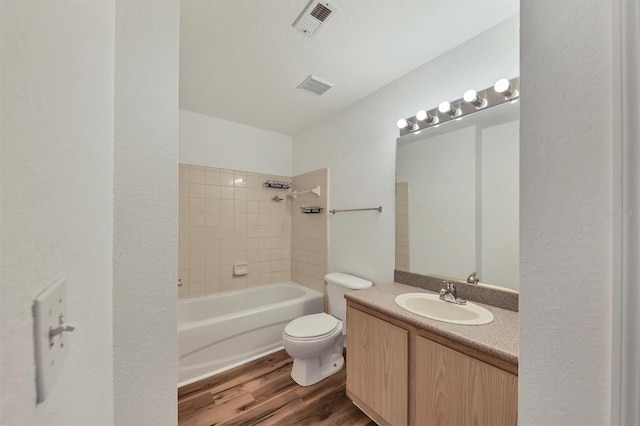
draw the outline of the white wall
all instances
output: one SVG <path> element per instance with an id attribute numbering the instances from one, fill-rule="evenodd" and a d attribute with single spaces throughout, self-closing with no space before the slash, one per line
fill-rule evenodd
<path id="1" fill-rule="evenodd" d="M 409 182 L 409 215 L 411 222 L 409 233 L 410 243 L 410 271 L 414 273 L 447 275 L 464 279 L 475 269 L 476 261 L 476 126 L 469 126 L 465 128 L 398 146 L 397 153 L 397 182 Z"/>
<path id="2" fill-rule="evenodd" d="M 481 222 L 481 267 L 478 273 L 483 282 L 496 284 L 517 290 L 519 290 L 519 124 L 517 120 L 483 129 L 481 136 L 482 163 L 481 168 L 482 207 Z"/>
<path id="3" fill-rule="evenodd" d="M 0 425 L 42 424 L 81 425 L 113 425 L 112 348 L 112 210 L 113 161 L 114 5 L 112 1 L 61 1 L 50 2 L 3 1 L 1 5 L 2 122 L 1 129 L 1 214 L 0 228 L 1 266 Z M 36 405 L 32 309 L 33 298 L 58 277 L 66 277 L 68 289 L 68 321 L 78 327 L 67 339 L 69 352 L 53 391 L 43 403 Z"/>
<path id="4" fill-rule="evenodd" d="M 611 314 L 610 310 L 611 278 L 610 262 L 611 218 L 604 213 L 611 208 L 611 58 L 610 2 L 606 0 L 572 1 L 555 1 L 552 8 L 548 2 L 522 2 L 521 86 L 523 94 L 521 108 L 521 234 L 519 423 L 523 425 L 594 425 L 609 424 Z M 594 102 L 578 102 L 590 98 Z M 569 113 L 557 114 L 560 109 Z"/>
<path id="5" fill-rule="evenodd" d="M 179 158 L 181 163 L 285 176 L 292 176 L 292 136 L 285 135 L 185 110 L 180 108 L 180 133 Z"/>
<path id="6" fill-rule="evenodd" d="M 518 16 L 514 16 L 495 27 L 422 66 L 356 103 L 329 119 L 294 136 L 293 151 L 293 175 L 325 167 L 331 170 L 330 195 L 330 208 L 353 208 L 383 206 L 383 212 L 342 213 L 330 217 L 329 271 L 351 272 L 379 283 L 392 282 L 394 266 L 395 200 L 395 147 L 398 130 L 395 125 L 398 118 L 412 116 L 419 109 L 431 109 L 443 100 L 457 99 L 469 88 L 483 89 L 494 84 L 498 78 L 519 76 Z"/>
<path id="7" fill-rule="evenodd" d="M 614 145 L 612 150 L 613 164 L 613 201 L 612 205 L 613 235 L 612 249 L 613 253 L 612 318 L 613 327 L 612 340 L 613 349 L 611 366 L 612 384 L 611 424 L 640 425 L 640 362 L 640 309 L 640 261 L 640 199 L 640 123 L 637 119 L 640 115 L 640 52 L 637 42 L 640 38 L 640 3 L 623 0 L 614 0 L 613 5 L 613 106 L 613 125 Z"/>
<path id="8" fill-rule="evenodd" d="M 115 110 L 114 249 L 113 319 L 114 323 L 114 423 L 121 425 L 168 425 L 176 423 L 177 415 L 176 387 L 177 381 L 176 315 L 177 293 L 178 78 L 179 6 L 177 0 L 138 0 L 116 2 Z"/>

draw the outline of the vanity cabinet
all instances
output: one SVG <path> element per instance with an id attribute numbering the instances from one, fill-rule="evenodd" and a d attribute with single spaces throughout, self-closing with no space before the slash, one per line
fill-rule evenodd
<path id="1" fill-rule="evenodd" d="M 349 309 L 347 324 L 347 394 L 363 411 L 380 424 L 407 425 L 408 405 L 408 331 L 368 314 L 355 309 Z"/>
<path id="2" fill-rule="evenodd" d="M 415 337 L 415 410 L 414 425 L 517 425 L 517 376 L 451 349 L 420 336 Z"/>
<path id="3" fill-rule="evenodd" d="M 492 425 L 517 425 L 517 367 L 465 346 L 349 301 L 347 316 L 347 394 L 361 410 L 380 425 Z"/>

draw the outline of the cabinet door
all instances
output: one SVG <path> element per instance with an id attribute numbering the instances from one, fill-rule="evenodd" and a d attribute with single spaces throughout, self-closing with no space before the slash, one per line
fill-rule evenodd
<path id="1" fill-rule="evenodd" d="M 517 425 L 517 376 L 465 355 L 416 335 L 415 358 L 415 425 Z"/>
<path id="2" fill-rule="evenodd" d="M 380 417 L 373 419 L 378 421 L 382 419 L 392 425 L 406 425 L 408 413 L 408 331 L 353 308 L 349 308 L 347 321 L 347 391 L 349 396 L 357 403 L 367 405 L 362 409 L 370 408 Z"/>

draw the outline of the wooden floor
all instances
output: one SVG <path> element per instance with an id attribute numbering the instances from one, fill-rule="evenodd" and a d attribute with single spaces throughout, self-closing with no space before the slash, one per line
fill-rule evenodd
<path id="1" fill-rule="evenodd" d="M 178 422 L 180 426 L 219 425 L 332 425 L 347 426 L 376 425 L 345 396 L 345 369 L 313 386 L 301 387 L 291 379 L 290 374 L 293 361 L 284 350 L 273 354 L 199 382 L 182 387 L 178 391 Z"/>

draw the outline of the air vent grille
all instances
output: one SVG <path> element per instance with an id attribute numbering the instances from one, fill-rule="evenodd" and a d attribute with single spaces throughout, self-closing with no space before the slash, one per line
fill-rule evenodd
<path id="1" fill-rule="evenodd" d="M 333 84 L 314 75 L 309 75 L 304 81 L 297 86 L 297 88 L 303 91 L 319 96 L 323 94 L 333 86 Z"/>
<path id="2" fill-rule="evenodd" d="M 337 9 L 332 5 L 324 1 L 318 0 L 311 0 L 311 1 L 299 16 L 293 24 L 295 28 L 304 33 L 310 37 L 313 37 L 320 29 L 326 23 L 334 16 Z"/>
<path id="3" fill-rule="evenodd" d="M 311 13 L 311 15 L 317 19 L 322 22 L 324 22 L 332 12 L 330 9 L 319 3 L 315 6 L 315 7 Z"/>

